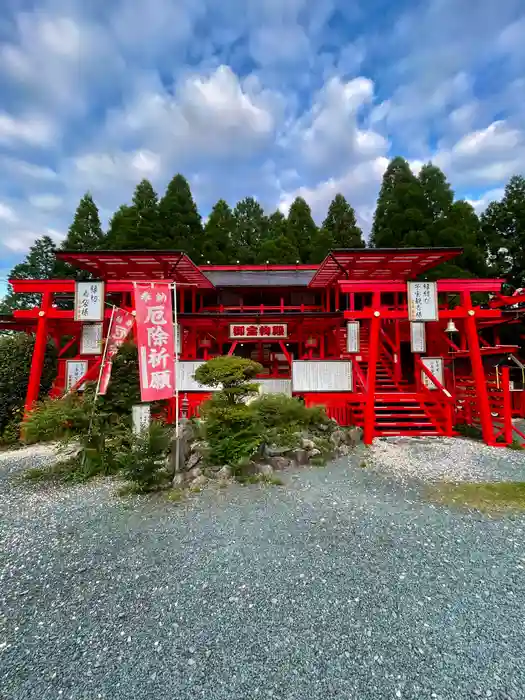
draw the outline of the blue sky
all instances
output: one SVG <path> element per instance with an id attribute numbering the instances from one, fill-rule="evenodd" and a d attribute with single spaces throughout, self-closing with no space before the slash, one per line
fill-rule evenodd
<path id="1" fill-rule="evenodd" d="M 287 207 L 297 194 L 305 197 L 320 222 L 332 197 L 340 190 L 356 208 L 361 224 L 368 231 L 381 178 L 389 157 L 402 154 L 417 168 L 430 158 L 445 170 L 458 196 L 467 198 L 480 210 L 492 199 L 498 198 L 509 175 L 525 171 L 525 8 L 522 0 L 245 0 L 3 0 L 0 23 L 0 279 L 21 259 L 35 238 L 46 233 L 58 240 L 65 234 L 81 194 L 90 189 L 105 221 L 119 205 L 130 200 L 135 183 L 147 176 L 161 192 L 172 175 L 179 171 L 187 176 L 203 216 L 220 196 L 233 204 L 243 196 L 255 195 L 268 210 Z"/>

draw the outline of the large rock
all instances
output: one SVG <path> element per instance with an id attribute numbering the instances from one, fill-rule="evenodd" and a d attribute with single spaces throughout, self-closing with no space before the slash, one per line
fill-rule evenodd
<path id="1" fill-rule="evenodd" d="M 191 480 L 190 484 L 190 488 L 195 489 L 199 489 L 206 485 L 208 483 L 208 479 L 203 475 L 201 474 Z"/>
<path id="2" fill-rule="evenodd" d="M 353 447 L 360 443 L 362 440 L 363 429 L 359 427 L 355 426 L 347 430 L 347 444 Z"/>
<path id="3" fill-rule="evenodd" d="M 315 444 L 314 441 L 308 438 L 302 438 L 300 443 L 302 448 L 306 450 L 311 450 L 315 448 Z"/>
<path id="4" fill-rule="evenodd" d="M 260 464 L 258 468 L 259 473 L 264 476 L 271 476 L 274 472 L 274 471 L 273 467 L 269 464 Z"/>
<path id="5" fill-rule="evenodd" d="M 335 447 L 338 447 L 346 442 L 346 435 L 344 431 L 340 429 L 335 429 L 330 436 L 330 440 Z"/>
<path id="6" fill-rule="evenodd" d="M 269 459 L 269 463 L 276 471 L 287 469 L 290 465 L 290 460 L 282 456 L 274 456 Z"/>
<path id="7" fill-rule="evenodd" d="M 185 465 L 185 470 L 190 471 L 196 467 L 200 462 L 202 458 L 201 454 L 197 452 L 193 452 L 189 457 Z"/>
<path id="8" fill-rule="evenodd" d="M 307 464 L 309 460 L 309 452 L 305 449 L 298 448 L 294 450 L 287 453 L 287 457 L 288 457 L 292 460 L 298 465 L 302 466 Z"/>
<path id="9" fill-rule="evenodd" d="M 232 471 L 230 466 L 226 465 L 225 465 L 219 469 L 216 473 L 217 478 L 222 479 L 230 479 L 232 475 Z"/>
<path id="10" fill-rule="evenodd" d="M 196 466 L 195 466 L 187 472 L 187 478 L 190 479 L 195 479 L 201 476 L 202 475 L 202 471 L 200 467 Z"/>
<path id="11" fill-rule="evenodd" d="M 271 446 L 265 444 L 262 451 L 262 455 L 264 459 L 270 459 L 270 458 L 283 456 L 288 450 L 290 448 L 283 447 Z"/>
<path id="12" fill-rule="evenodd" d="M 309 456 L 310 458 L 319 456 L 323 453 L 320 452 L 322 451 L 317 448 L 314 448 L 314 449 L 310 451 Z"/>

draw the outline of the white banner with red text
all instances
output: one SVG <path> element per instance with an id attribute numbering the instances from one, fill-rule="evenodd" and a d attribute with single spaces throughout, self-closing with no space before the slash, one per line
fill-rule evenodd
<path id="1" fill-rule="evenodd" d="M 128 336 L 133 326 L 135 319 L 131 313 L 119 308 L 115 308 L 112 317 L 108 331 L 104 356 L 100 374 L 97 392 L 98 395 L 105 395 L 111 376 L 113 359 Z"/>

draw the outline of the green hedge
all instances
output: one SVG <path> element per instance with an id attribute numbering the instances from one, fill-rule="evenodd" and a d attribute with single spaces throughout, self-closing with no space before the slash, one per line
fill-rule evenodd
<path id="1" fill-rule="evenodd" d="M 22 418 L 35 340 L 34 336 L 26 333 L 14 333 L 0 336 L 0 441 L 11 441 L 18 431 L 18 427 Z M 50 390 L 57 371 L 57 353 L 55 345 L 51 342 L 47 345 L 42 374 L 39 398 L 44 398 Z"/>

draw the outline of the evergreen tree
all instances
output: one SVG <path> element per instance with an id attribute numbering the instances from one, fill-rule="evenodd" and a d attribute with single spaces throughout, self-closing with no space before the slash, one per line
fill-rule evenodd
<path id="1" fill-rule="evenodd" d="M 209 262 L 215 264 L 231 264 L 233 260 L 232 247 L 231 239 L 233 235 L 235 227 L 235 219 L 231 209 L 225 200 L 221 199 L 214 205 L 204 229 L 204 234 L 200 248 L 201 257 L 203 262 Z"/>
<path id="2" fill-rule="evenodd" d="M 177 174 L 171 180 L 158 206 L 159 216 L 159 233 L 156 239 L 156 249 L 175 250 L 180 250 L 185 252 L 197 262 L 202 262 L 202 257 L 199 253 L 203 235 L 202 222 L 192 195 L 188 181 L 181 174 Z"/>
<path id="3" fill-rule="evenodd" d="M 424 195 L 430 215 L 435 222 L 447 215 L 454 201 L 454 194 L 447 180 L 445 175 L 440 168 L 429 162 L 421 168 L 418 179 L 423 189 Z"/>
<path id="4" fill-rule="evenodd" d="M 268 219 L 268 224 L 267 235 L 262 241 L 256 261 L 260 264 L 268 263 L 273 264 L 295 264 L 300 258 L 299 252 L 296 245 L 288 236 L 287 218 L 279 211 L 275 211 Z"/>
<path id="5" fill-rule="evenodd" d="M 298 249 L 300 254 L 300 261 L 304 263 L 315 262 L 316 250 L 318 244 L 319 236 L 318 228 L 313 220 L 310 208 L 306 201 L 302 197 L 297 197 L 292 204 L 289 211 L 287 223 L 287 235 L 292 245 Z"/>
<path id="6" fill-rule="evenodd" d="M 132 240 L 133 222 L 134 218 L 133 214 L 132 207 L 127 205 L 121 205 L 111 218 L 109 222 L 108 230 L 104 245 L 104 248 L 108 250 L 119 250 L 126 249 L 126 242 Z"/>
<path id="7" fill-rule="evenodd" d="M 143 179 L 137 186 L 134 193 L 132 202 L 131 213 L 134 220 L 133 239 L 125 246 L 129 249 L 158 249 L 159 219 L 159 208 L 158 197 L 151 183 L 147 179 Z"/>
<path id="8" fill-rule="evenodd" d="M 506 278 L 510 284 L 516 287 L 525 287 L 525 178 L 521 176 L 513 176 L 508 182 L 501 202 L 491 202 L 481 218 L 483 241 L 492 264 L 494 274 Z"/>
<path id="9" fill-rule="evenodd" d="M 105 240 L 105 236 L 102 230 L 98 209 L 89 191 L 82 197 L 76 210 L 73 222 L 69 228 L 68 233 L 61 246 L 62 250 L 79 251 L 92 251 L 102 248 Z"/>
<path id="10" fill-rule="evenodd" d="M 357 224 L 355 212 L 342 194 L 337 194 L 334 198 L 329 207 L 327 215 L 321 227 L 318 238 L 318 243 L 315 250 L 315 262 L 321 262 L 326 256 L 330 250 L 340 248 L 361 248 L 365 246 L 361 230 Z"/>
<path id="11" fill-rule="evenodd" d="M 248 197 L 238 202 L 234 210 L 233 215 L 235 220 L 233 234 L 231 238 L 232 242 L 232 251 L 234 260 L 244 264 L 253 264 L 258 256 L 261 242 L 267 235 L 268 221 L 260 204 L 253 197 Z"/>
<path id="12" fill-rule="evenodd" d="M 400 247 L 423 247 L 431 245 L 428 232 L 429 225 L 432 221 L 431 212 L 426 199 L 425 192 L 419 180 L 413 174 L 406 160 L 400 157 L 396 157 L 389 164 L 385 172 L 376 207 L 370 242 L 373 247 L 395 248 Z"/>
<path id="13" fill-rule="evenodd" d="M 24 261 L 14 266 L 9 275 L 9 279 L 49 279 L 56 276 L 56 258 L 55 260 L 56 247 L 50 236 L 43 236 L 35 241 L 31 247 Z M 40 295 L 36 294 L 15 294 L 11 287 L 0 305 L 0 312 L 4 313 L 8 313 L 15 309 L 24 309 L 31 308 L 38 304 Z"/>

